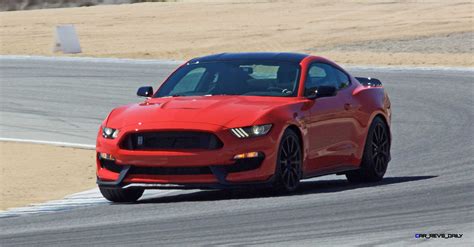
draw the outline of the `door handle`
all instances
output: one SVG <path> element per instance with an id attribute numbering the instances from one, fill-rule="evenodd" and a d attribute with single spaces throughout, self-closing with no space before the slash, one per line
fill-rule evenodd
<path id="1" fill-rule="evenodd" d="M 345 111 L 346 110 L 350 110 L 352 108 L 352 104 L 348 103 L 345 103 L 344 106 Z"/>

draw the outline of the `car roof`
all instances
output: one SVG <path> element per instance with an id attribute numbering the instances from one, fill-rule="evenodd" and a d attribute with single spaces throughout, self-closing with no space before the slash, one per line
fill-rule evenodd
<path id="1" fill-rule="evenodd" d="M 279 61 L 283 61 L 296 62 L 298 63 L 305 58 L 310 55 L 297 53 L 293 53 L 261 52 L 249 52 L 247 53 L 223 53 L 194 58 L 189 61 L 190 63 L 201 62 L 221 61 L 244 60 L 258 60 Z"/>

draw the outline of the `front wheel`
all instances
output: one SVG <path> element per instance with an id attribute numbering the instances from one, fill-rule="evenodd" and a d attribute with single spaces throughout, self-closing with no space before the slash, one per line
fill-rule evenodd
<path id="1" fill-rule="evenodd" d="M 111 188 L 99 186 L 100 191 L 104 198 L 105 198 L 110 201 L 115 202 L 135 202 L 141 197 L 144 192 L 144 189 L 138 188 L 130 188 L 126 189 L 118 188 Z"/>
<path id="2" fill-rule="evenodd" d="M 284 134 L 280 143 L 278 150 L 278 158 L 276 166 L 275 176 L 275 181 L 274 188 L 275 192 L 282 192 L 286 193 L 295 191 L 298 187 L 300 182 L 301 176 L 302 152 L 302 148 L 300 144 L 300 140 L 297 134 L 291 129 L 287 129 Z"/>
<path id="3" fill-rule="evenodd" d="M 365 146 L 360 169 L 346 173 L 346 176 L 349 182 L 377 182 L 382 180 L 387 169 L 390 158 L 390 136 L 388 127 L 382 119 L 378 117 L 376 117 L 370 126 Z"/>

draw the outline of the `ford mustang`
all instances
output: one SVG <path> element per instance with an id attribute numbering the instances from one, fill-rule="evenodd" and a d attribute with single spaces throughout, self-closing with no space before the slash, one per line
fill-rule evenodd
<path id="1" fill-rule="evenodd" d="M 350 182 L 376 182 L 383 178 L 390 160 L 391 134 L 390 130 L 391 116 L 390 101 L 379 79 L 363 77 L 354 77 L 335 63 L 322 57 L 295 53 L 224 53 L 191 59 L 175 70 L 155 92 L 151 86 L 139 88 L 137 94 L 146 98 L 143 102 L 119 107 L 113 110 L 102 123 L 97 138 L 96 148 L 97 182 L 103 197 L 114 202 L 132 202 L 138 200 L 146 189 L 180 188 L 185 189 L 226 189 L 256 187 L 268 188 L 281 192 L 294 192 L 302 179 L 331 174 L 345 175 Z"/>

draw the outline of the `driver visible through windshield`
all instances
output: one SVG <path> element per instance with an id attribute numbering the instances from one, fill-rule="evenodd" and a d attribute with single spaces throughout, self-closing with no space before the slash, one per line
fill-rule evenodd
<path id="1" fill-rule="evenodd" d="M 180 68 L 174 73 L 170 77 L 153 97 L 182 96 L 226 95 L 237 95 L 268 96 L 287 97 L 296 96 L 298 88 L 299 64 L 285 61 L 217 61 L 213 62 L 207 62 L 187 64 Z"/>

